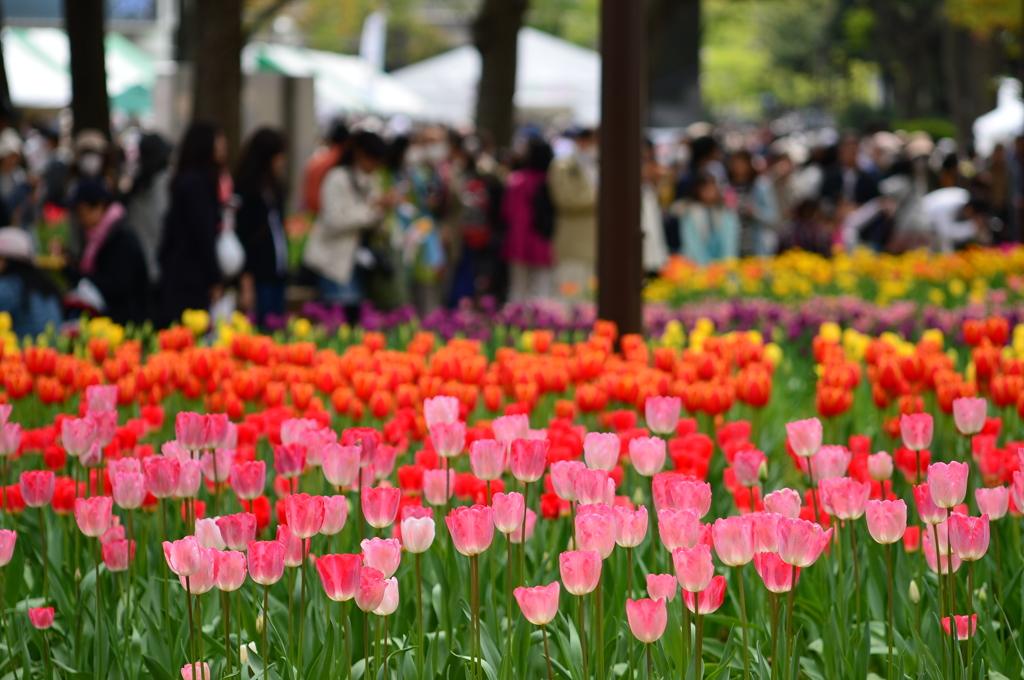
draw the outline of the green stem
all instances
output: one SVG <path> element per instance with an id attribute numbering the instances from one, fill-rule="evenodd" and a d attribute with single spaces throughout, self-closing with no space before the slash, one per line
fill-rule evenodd
<path id="1" fill-rule="evenodd" d="M 603 608 L 602 604 L 603 574 L 600 578 L 596 591 L 597 627 L 595 634 L 595 639 L 597 645 L 599 680 L 604 680 L 605 674 L 604 656 L 603 623 Z"/>
<path id="2" fill-rule="evenodd" d="M 744 581 L 742 565 L 736 566 L 737 583 L 739 594 L 742 629 L 742 634 L 744 657 L 744 674 L 745 680 L 749 680 L 750 676 L 749 661 L 748 626 L 745 601 L 744 586 Z"/>
<path id="3" fill-rule="evenodd" d="M 262 633 L 263 641 L 263 678 L 268 677 L 268 672 L 270 664 L 269 655 L 268 632 L 269 624 L 269 585 L 264 584 L 263 615 L 263 629 Z"/>
<path id="4" fill-rule="evenodd" d="M 888 668 L 887 677 L 891 680 L 892 676 L 893 658 L 893 583 L 892 572 L 891 549 L 891 544 L 886 544 L 887 579 L 888 591 L 888 625 L 887 629 L 888 649 Z"/>
<path id="5" fill-rule="evenodd" d="M 424 642 L 424 633 L 423 614 L 422 591 L 421 556 L 418 552 L 415 556 L 415 568 L 417 592 L 418 643 L 419 672 L 422 676 L 424 661 L 424 652 L 423 648 Z"/>
<path id="6" fill-rule="evenodd" d="M 971 680 L 972 676 L 972 659 L 973 633 L 971 629 L 971 623 L 973 607 L 973 561 L 968 561 L 968 580 L 967 603 L 967 628 L 968 634 L 967 645 L 967 679 Z"/>
<path id="7" fill-rule="evenodd" d="M 546 626 L 542 625 L 542 634 L 544 645 L 545 656 L 547 667 L 548 680 L 553 680 L 553 674 L 549 651 L 548 639 L 546 633 Z"/>
<path id="8" fill-rule="evenodd" d="M 522 585 L 527 586 L 526 559 L 526 523 L 528 506 L 529 490 L 530 482 L 524 482 L 524 515 L 521 530 L 521 539 L 520 543 L 521 547 L 521 577 Z"/>
<path id="9" fill-rule="evenodd" d="M 680 592 L 682 611 L 683 662 L 684 673 L 688 667 L 691 656 L 692 647 L 690 637 L 690 611 L 686 604 L 685 599 L 682 592 Z"/>
<path id="10" fill-rule="evenodd" d="M 43 593 L 44 603 L 48 598 L 48 570 L 47 547 L 45 524 L 42 507 L 37 508 L 40 532 L 43 581 Z"/>
<path id="11" fill-rule="evenodd" d="M 95 569 L 96 603 L 97 637 L 97 658 L 99 665 L 97 676 L 102 678 L 104 671 L 103 659 L 102 632 L 102 604 L 100 571 L 99 562 L 99 540 L 97 539 L 94 543 L 93 549 Z"/>
<path id="12" fill-rule="evenodd" d="M 696 626 L 695 657 L 696 666 L 695 667 L 695 678 L 703 678 L 703 660 L 702 656 L 703 646 L 703 628 L 704 618 L 699 612 L 699 607 L 697 613 L 695 614 Z M 697 594 L 695 594 L 695 606 L 697 601 L 696 598 Z"/>
<path id="13" fill-rule="evenodd" d="M 304 628 L 306 584 L 307 562 L 305 558 L 306 552 L 306 545 L 301 545 L 303 559 L 300 566 L 301 576 L 301 590 L 300 601 L 298 651 L 297 658 L 298 664 L 298 669 L 301 677 L 303 666 L 302 662 L 303 654 Z M 305 543 L 310 539 L 300 539 Z"/>
<path id="14" fill-rule="evenodd" d="M 222 590 L 221 594 L 222 608 L 223 608 L 225 651 L 225 662 L 228 676 L 231 676 L 231 655 L 230 632 L 230 595 Z"/>
<path id="15" fill-rule="evenodd" d="M 588 667 L 588 657 L 586 640 L 585 621 L 585 607 L 584 596 L 578 596 L 579 604 L 579 629 L 578 631 L 581 645 L 583 676 L 584 680 L 589 680 Z"/>
<path id="16" fill-rule="evenodd" d="M 11 668 L 14 669 L 14 649 L 10 635 L 10 628 L 6 619 L 5 606 L 3 596 L 2 579 L 0 579 L 0 624 L 2 624 L 4 628 L 8 652 L 11 662 Z"/>

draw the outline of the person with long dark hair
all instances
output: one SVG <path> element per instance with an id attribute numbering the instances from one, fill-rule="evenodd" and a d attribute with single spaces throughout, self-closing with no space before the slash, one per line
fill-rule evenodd
<path id="1" fill-rule="evenodd" d="M 303 255 L 304 264 L 317 275 L 321 297 L 325 302 L 344 306 L 350 323 L 357 320 L 359 307 L 365 295 L 364 282 L 357 269 L 357 254 L 360 250 L 371 259 L 368 249 L 359 248 L 366 236 L 381 225 L 388 211 L 400 198 L 395 191 L 381 193 L 376 174 L 386 160 L 387 146 L 381 137 L 373 132 L 362 131 L 355 134 L 338 165 L 328 172 L 321 187 L 321 210 L 308 238 Z M 381 263 L 363 261 L 362 268 L 371 268 Z"/>
<path id="2" fill-rule="evenodd" d="M 160 253 L 161 283 L 157 321 L 161 328 L 179 320 L 186 309 L 207 309 L 223 292 L 220 269 L 216 249 L 222 202 L 220 194 L 221 173 L 227 158 L 226 138 L 215 124 L 195 121 L 187 131 L 179 149 L 170 188 L 171 194 L 169 209 L 165 218 L 163 238 Z"/>
<path id="3" fill-rule="evenodd" d="M 34 252 L 31 239 L 27 232 L 17 227 L 2 227 L 0 231 L 0 310 L 11 315 L 12 331 L 19 339 L 28 336 L 35 336 L 45 331 L 48 326 L 56 328 L 62 320 L 62 311 L 60 294 L 53 280 L 33 263 Z"/>
<path id="4" fill-rule="evenodd" d="M 284 227 L 285 187 L 283 180 L 286 160 L 286 140 L 283 134 L 271 128 L 259 128 L 247 141 L 240 156 L 234 178 L 235 194 L 240 198 L 240 206 L 236 215 L 236 232 L 245 250 L 245 264 L 240 282 L 239 307 L 241 311 L 254 312 L 261 325 L 267 313 L 283 315 L 285 304 L 285 287 L 288 271 L 287 239 Z"/>

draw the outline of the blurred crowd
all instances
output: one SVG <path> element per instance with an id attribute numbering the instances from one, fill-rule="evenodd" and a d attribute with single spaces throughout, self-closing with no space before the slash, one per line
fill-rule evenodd
<path id="1" fill-rule="evenodd" d="M 0 287 L 0 310 L 9 312 L 17 335 L 34 334 L 84 313 L 107 316 L 119 323 L 171 325 L 188 309 L 206 309 L 219 318 L 240 310 L 260 322 L 283 315 L 290 306 L 315 299 L 339 308 L 355 324 L 365 303 L 384 310 L 412 303 L 421 314 L 487 296 L 499 301 L 554 300 L 570 303 L 592 297 L 596 286 L 598 188 L 600 184 L 599 134 L 588 127 L 554 131 L 523 126 L 508 149 L 499 149 L 484 135 L 437 126 L 369 118 L 353 123 L 333 121 L 311 158 L 290 158 L 287 136 L 271 127 L 252 131 L 230 164 L 227 140 L 216 125 L 195 121 L 174 146 L 159 135 L 128 127 L 112 142 L 98 131 L 84 130 L 71 137 L 42 126 L 0 129 L 0 225 Z M 837 250 L 864 247 L 891 254 L 921 247 L 946 252 L 969 245 L 1018 242 L 1024 220 L 1024 136 L 984 157 L 945 138 L 935 142 L 925 133 L 842 133 L 829 129 L 775 136 L 765 126 L 725 130 L 697 123 L 680 134 L 643 142 L 641 227 L 644 271 L 653 278 L 676 253 L 700 264 L 740 257 L 768 256 L 794 247 L 828 256 Z M 289 196 L 288 167 L 303 164 L 302 182 Z"/>

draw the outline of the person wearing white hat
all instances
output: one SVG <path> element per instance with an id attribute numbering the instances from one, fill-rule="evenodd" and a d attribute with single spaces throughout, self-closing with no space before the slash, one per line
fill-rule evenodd
<path id="1" fill-rule="evenodd" d="M 59 290 L 53 280 L 33 263 L 34 251 L 31 239 L 27 232 L 17 227 L 2 227 L 0 231 L 0 311 L 8 313 L 11 317 L 13 331 L 18 337 L 35 336 L 46 331 L 48 327 L 56 328 L 62 320 L 62 310 Z"/>
<path id="2" fill-rule="evenodd" d="M 4 206 L 6 221 L 3 223 L 28 227 L 34 220 L 34 215 L 32 195 L 33 191 L 22 163 L 22 140 L 15 129 L 9 127 L 0 132 L 0 199 Z"/>

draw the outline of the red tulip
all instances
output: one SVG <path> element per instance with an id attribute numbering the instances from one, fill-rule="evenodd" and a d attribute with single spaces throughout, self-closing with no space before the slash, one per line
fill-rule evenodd
<path id="1" fill-rule="evenodd" d="M 590 550 L 563 551 L 559 557 L 560 575 L 566 590 L 571 594 L 579 596 L 587 594 L 594 591 L 600 583 L 602 559 L 598 552 Z"/>
<path id="2" fill-rule="evenodd" d="M 261 585 L 272 585 L 281 579 L 284 572 L 284 561 L 286 548 L 281 542 L 275 541 L 254 541 L 249 544 L 247 553 L 248 571 L 254 582 Z"/>
<path id="3" fill-rule="evenodd" d="M 626 599 L 626 606 L 627 619 L 632 633 L 639 641 L 649 644 L 658 640 L 664 633 L 667 623 L 667 609 L 665 599 L 644 599 L 638 600 Z"/>
<path id="4" fill-rule="evenodd" d="M 21 493 L 25 503 L 28 507 L 39 508 L 49 504 L 54 493 L 56 478 L 52 471 L 40 471 L 34 470 L 22 472 L 19 481 Z"/>
<path id="5" fill-rule="evenodd" d="M 975 614 L 970 616 L 955 616 L 956 631 L 958 640 L 963 641 L 974 635 L 977 629 L 977 622 L 978 616 Z M 947 636 L 951 634 L 950 619 L 948 616 L 942 619 L 942 626 Z"/>
<path id="6" fill-rule="evenodd" d="M 54 607 L 40 607 L 38 608 L 29 608 L 28 613 L 30 621 L 35 628 L 41 630 L 45 630 L 50 628 L 54 621 Z"/>
<path id="7" fill-rule="evenodd" d="M 359 572 L 359 584 L 354 597 L 357 605 L 363 612 L 372 612 L 381 605 L 387 585 L 381 572 L 371 567 L 363 566 Z"/>
<path id="8" fill-rule="evenodd" d="M 706 615 L 717 611 L 724 601 L 726 586 L 725 576 L 718 575 L 713 577 L 708 587 L 704 590 L 697 594 L 684 590 L 682 594 L 688 608 L 692 612 Z"/>
<path id="9" fill-rule="evenodd" d="M 976 561 L 981 559 L 987 551 L 990 539 L 990 519 L 987 514 L 980 517 L 970 517 L 959 514 L 952 514 L 948 521 L 948 538 L 951 551 L 963 561 Z"/>
<path id="10" fill-rule="evenodd" d="M 368 524 L 376 529 L 383 529 L 393 524 L 397 516 L 399 502 L 401 497 L 400 489 L 388 487 L 366 487 L 361 489 L 361 506 L 363 514 Z"/>
<path id="11" fill-rule="evenodd" d="M 560 589 L 559 583 L 555 581 L 547 586 L 523 587 L 516 588 L 513 593 L 525 618 L 531 623 L 543 626 L 552 621 L 557 614 Z"/>
<path id="12" fill-rule="evenodd" d="M 362 555 L 340 554 L 326 555 L 316 560 L 316 567 L 327 597 L 333 601 L 344 602 L 353 598 L 359 587 L 362 561 Z"/>
<path id="13" fill-rule="evenodd" d="M 457 551 L 466 556 L 473 556 L 481 553 L 489 547 L 493 539 L 494 523 L 494 513 L 492 508 L 479 505 L 468 507 L 462 506 L 454 509 L 445 519 Z"/>
<path id="14" fill-rule="evenodd" d="M 895 501 L 868 501 L 866 507 L 866 518 L 869 532 L 874 540 L 881 544 L 890 544 L 898 542 L 902 538 L 907 526 L 907 508 L 904 500 L 900 499 Z"/>
<path id="15" fill-rule="evenodd" d="M 391 538 L 387 539 L 377 538 L 364 539 L 361 543 L 364 565 L 375 568 L 382 572 L 385 578 L 391 578 L 395 573 L 400 563 L 402 544 L 398 539 Z"/>
<path id="16" fill-rule="evenodd" d="M 75 502 L 74 515 L 79 528 L 85 536 L 98 537 L 102 535 L 111 523 L 113 499 L 105 496 L 94 496 L 90 498 L 77 498 Z"/>

